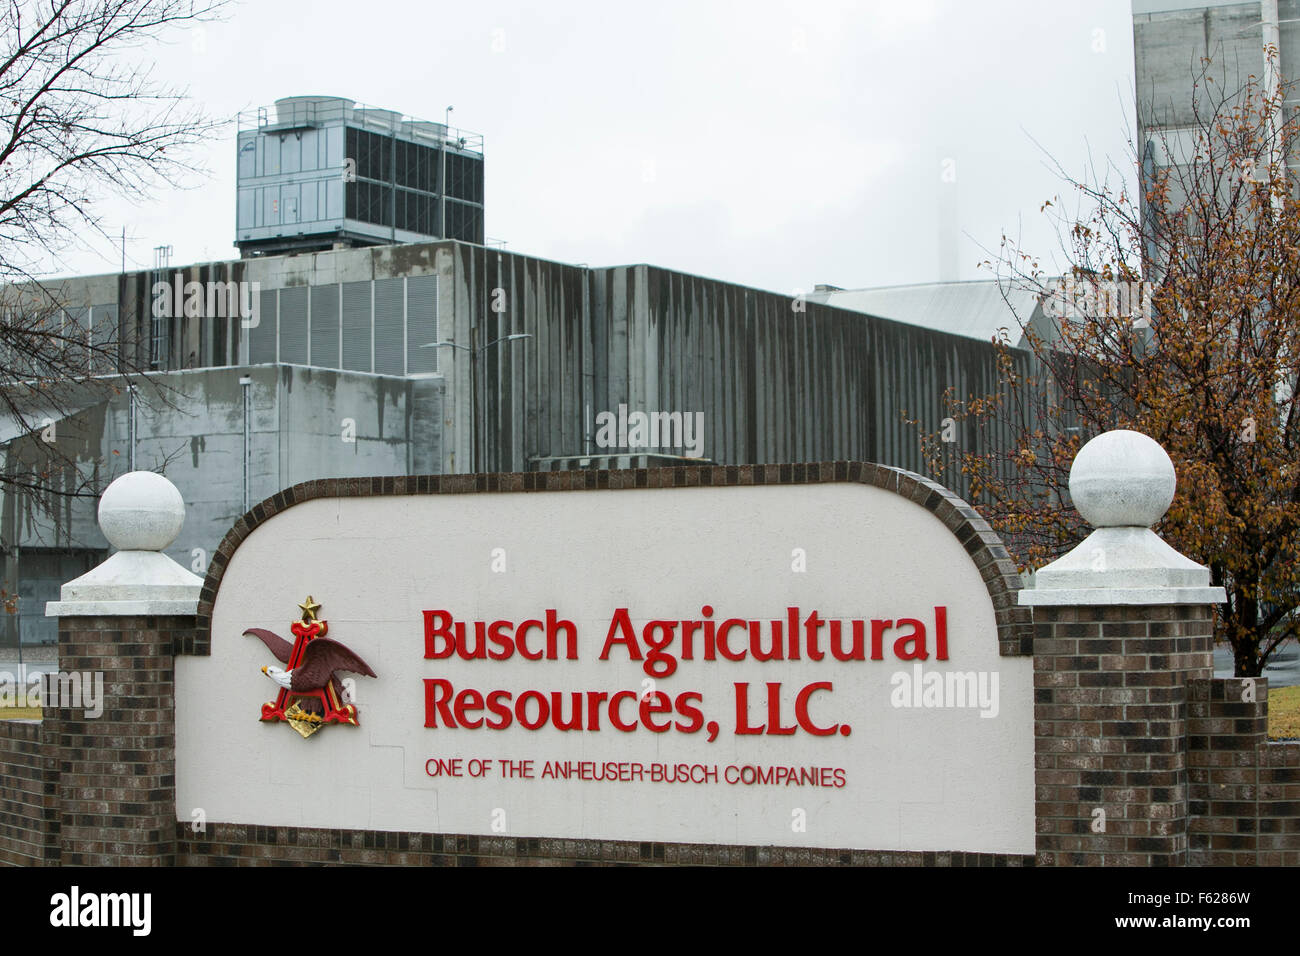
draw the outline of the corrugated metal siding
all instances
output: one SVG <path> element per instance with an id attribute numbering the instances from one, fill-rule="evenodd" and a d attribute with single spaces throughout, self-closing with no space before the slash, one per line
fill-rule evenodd
<path id="1" fill-rule="evenodd" d="M 986 343 L 812 303 L 796 313 L 789 297 L 645 266 L 591 270 L 457 245 L 455 341 L 467 344 L 471 322 L 478 323 L 480 348 L 512 332 L 529 332 L 531 339 L 485 347 L 479 357 L 481 470 L 529 470 L 533 458 L 620 451 L 594 447 L 595 414 L 626 404 L 630 410 L 704 413 L 704 457 L 726 464 L 861 459 L 924 471 L 918 430 L 904 421 L 917 418 L 928 432 L 938 432 L 947 413 L 943 393 L 951 385 L 958 394 L 990 394 L 998 389 L 995 349 Z M 971 421 L 959 433 L 958 449 L 983 449 L 1010 437 Z M 457 421 L 469 428 L 468 354 L 456 354 L 465 371 L 454 391 L 467 405 Z M 505 289 L 507 311 L 491 311 L 491 290 Z M 959 475 L 951 474 L 949 484 L 964 488 Z"/>

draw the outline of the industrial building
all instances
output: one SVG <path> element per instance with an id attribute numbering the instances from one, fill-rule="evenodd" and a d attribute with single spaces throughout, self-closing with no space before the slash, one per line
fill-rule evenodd
<path id="1" fill-rule="evenodd" d="M 185 527 L 168 554 L 197 573 L 245 508 L 295 483 L 325 477 L 469 473 L 666 465 L 687 460 L 733 465 L 859 459 L 923 470 L 918 427 L 936 433 L 943 426 L 945 392 L 989 394 L 998 388 L 995 348 L 979 338 L 884 319 L 828 304 L 640 264 L 595 268 L 549 261 L 482 244 L 482 172 L 468 173 L 467 199 L 457 198 L 453 175 L 428 177 L 428 155 L 411 154 L 428 130 L 339 100 L 309 97 L 281 100 L 265 122 L 239 134 L 238 260 L 60 280 L 48 286 L 85 334 L 113 342 L 133 388 L 109 373 L 68 400 L 49 434 L 0 433 L 9 462 L 57 453 L 77 466 L 51 475 L 54 487 L 101 486 L 133 467 L 164 472 L 189 506 Z M 0 615 L 0 646 L 48 642 L 55 635 L 42 610 L 62 584 L 106 555 L 92 499 L 46 501 L 10 489 L 0 502 L 3 587 L 20 596 L 18 615 Z M 407 240 L 411 232 L 382 212 L 404 188 L 401 163 L 413 163 L 434 202 L 466 207 L 446 220 L 478 237 Z M 340 169 L 355 136 L 382 121 L 397 152 L 381 153 L 377 166 L 400 171 L 384 180 L 381 201 L 354 207 Z M 475 145 L 433 129 L 429 147 L 451 161 Z M 1006 437 L 972 423 L 956 437 L 964 448 L 987 448 Z M 358 184 L 376 169 L 358 161 Z M 647 514 L 647 528 L 671 519 Z"/>
<path id="2" fill-rule="evenodd" d="M 1250 81 L 1265 95 L 1283 94 L 1283 109 L 1292 110 L 1296 99 L 1292 87 L 1300 78 L 1300 0 L 1132 0 L 1138 149 L 1146 182 L 1152 181 L 1159 169 L 1188 168 L 1205 141 L 1217 102 L 1226 97 L 1229 109 L 1221 114 L 1226 122 L 1233 105 L 1241 106 L 1239 94 Z M 1296 175 L 1297 157 L 1283 155 L 1285 143 L 1260 143 L 1260 155 L 1254 158 L 1262 171 L 1274 162 Z M 1172 176 L 1170 203 L 1176 205 L 1185 199 L 1178 175 Z M 1242 175 L 1254 175 L 1245 166 Z"/>
<path id="3" fill-rule="evenodd" d="M 1209 92 L 1203 83 L 1198 91 L 1193 88 L 1205 58 L 1210 61 L 1215 84 L 1230 95 L 1241 87 L 1249 75 L 1267 83 L 1266 46 L 1274 46 L 1280 83 L 1295 82 L 1300 55 L 1300 0 L 1132 0 L 1136 98 L 1140 141 L 1145 147 L 1153 130 L 1187 131 L 1194 128 L 1193 103 Z"/>

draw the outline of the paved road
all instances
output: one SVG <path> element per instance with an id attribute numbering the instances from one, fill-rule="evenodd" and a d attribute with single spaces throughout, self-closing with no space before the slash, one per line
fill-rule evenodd
<path id="1" fill-rule="evenodd" d="M 1270 688 L 1295 686 L 1300 683 L 1300 646 L 1294 641 L 1289 641 L 1274 653 L 1265 669 L 1263 676 L 1268 679 Z M 1233 677 L 1233 661 L 1231 653 L 1226 644 L 1217 644 L 1214 651 L 1215 677 Z"/>

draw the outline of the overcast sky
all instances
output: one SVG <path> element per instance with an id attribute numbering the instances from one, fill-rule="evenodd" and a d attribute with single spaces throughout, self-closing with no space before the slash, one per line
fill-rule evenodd
<path id="1" fill-rule="evenodd" d="M 212 117 L 230 116 L 289 95 L 336 95 L 438 122 L 452 104 L 452 123 L 485 136 L 486 234 L 515 252 L 594 266 L 642 262 L 777 291 L 810 290 L 815 282 L 854 287 L 990 277 L 978 264 L 1007 230 L 1044 257 L 1055 247 L 1054 232 L 1038 210 L 1063 187 L 1049 160 L 1081 176 L 1089 159 L 1131 167 L 1133 59 L 1129 0 L 735 0 L 661 0 L 655 3 L 591 0 L 440 2 L 247 0 L 225 22 L 178 32 L 155 51 L 159 75 L 186 89 Z M 171 244 L 174 264 L 235 257 L 235 137 L 233 127 L 200 157 L 211 173 L 184 191 L 161 189 L 139 206 L 106 197 L 99 210 L 110 233 L 126 228 L 128 269 L 150 266 L 153 246 Z M 120 268 L 118 244 L 88 241 L 56 264 L 59 274 L 103 273 Z"/>

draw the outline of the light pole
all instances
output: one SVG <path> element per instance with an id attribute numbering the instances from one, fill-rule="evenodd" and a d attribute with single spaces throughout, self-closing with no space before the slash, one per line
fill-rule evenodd
<path id="1" fill-rule="evenodd" d="M 250 402 L 250 389 L 253 379 L 249 376 L 242 376 L 239 380 L 243 395 L 243 510 L 246 514 L 249 509 L 249 474 L 251 409 Z"/>
<path id="2" fill-rule="evenodd" d="M 441 341 L 423 344 L 418 348 L 433 348 L 448 347 L 469 353 L 470 365 L 470 379 L 472 398 L 471 406 L 472 424 L 472 450 L 471 473 L 479 473 L 479 416 L 478 405 L 477 360 L 486 350 L 503 342 L 532 338 L 531 333 L 514 333 L 503 336 L 486 344 L 480 348 L 476 344 L 476 328 L 470 328 L 470 346 L 465 346 L 449 341 Z"/>
<path id="3" fill-rule="evenodd" d="M 137 406 L 136 385 L 128 382 L 128 471 L 132 472 L 136 471 L 137 417 Z"/>
<path id="4" fill-rule="evenodd" d="M 446 229 L 446 207 L 445 203 L 447 182 L 446 181 L 446 171 L 447 167 L 446 158 L 447 147 L 451 139 L 449 122 L 454 106 L 447 106 L 445 113 L 444 132 L 440 149 L 441 165 L 441 179 L 439 192 L 440 224 L 439 239 L 448 239 Z"/>

